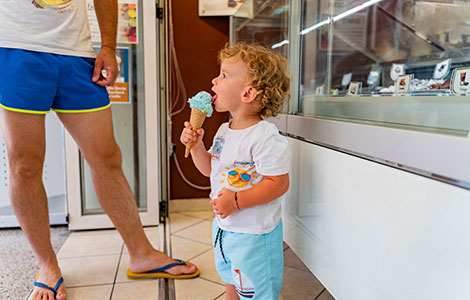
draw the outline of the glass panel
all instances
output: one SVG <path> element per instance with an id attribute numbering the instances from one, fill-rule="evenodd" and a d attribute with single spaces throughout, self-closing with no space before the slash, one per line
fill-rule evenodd
<path id="1" fill-rule="evenodd" d="M 124 174 L 133 192 L 139 211 L 143 212 L 147 211 L 146 178 L 145 126 L 144 62 L 143 50 L 144 46 L 143 35 L 142 0 L 138 0 L 136 25 L 119 29 L 125 30 L 130 28 L 124 35 L 118 33 L 118 49 L 116 53 L 120 62 L 120 72 L 117 82 L 128 82 L 129 102 L 125 103 L 111 103 L 115 136 L 122 153 L 122 163 Z M 82 199 L 82 215 L 97 214 L 103 213 L 97 198 L 91 176 L 90 167 L 80 154 L 81 167 Z M 125 7 L 132 4 L 119 3 L 122 21 L 124 13 L 133 7 Z M 137 29 L 137 43 L 131 44 L 127 41 L 134 41 L 132 31 Z M 129 18 L 132 14 L 128 13 L 125 18 Z M 133 24 L 131 19 L 128 24 Z M 99 42 L 95 46 L 99 47 Z"/>
<path id="2" fill-rule="evenodd" d="M 261 44 L 278 52 L 287 58 L 289 57 L 289 22 L 290 2 L 281 0 L 247 0 L 231 19 L 232 32 L 230 33 L 231 37 L 234 42 L 241 41 L 245 41 L 251 43 Z M 287 113 L 288 107 L 286 104 L 280 112 Z"/>
<path id="3" fill-rule="evenodd" d="M 470 68 L 470 51 L 470 29 L 468 18 L 470 11 L 470 3 L 461 1 L 377 0 L 362 1 L 342 0 L 330 0 L 332 15 L 328 20 L 328 4 L 321 1 L 305 0 L 302 13 L 303 17 L 300 35 L 302 44 L 301 53 L 299 114 L 331 119 L 455 135 L 466 136 L 470 128 Z M 328 35 L 332 40 L 328 49 Z M 328 66 L 331 59 L 331 73 Z"/>
<path id="4" fill-rule="evenodd" d="M 301 50 L 301 67 L 299 68 L 300 74 L 300 95 L 326 95 L 328 88 L 329 54 L 328 50 L 329 44 L 330 4 L 328 0 L 308 0 L 303 1 L 301 31 L 300 34 Z M 300 104 L 302 108 L 302 97 L 300 97 Z"/>
<path id="5" fill-rule="evenodd" d="M 233 41 L 242 41 L 259 43 L 271 48 L 288 58 L 288 47 L 289 43 L 288 32 L 288 27 L 289 11 L 290 7 L 288 2 L 279 0 L 248 0 L 242 5 L 233 18 L 233 24 L 234 29 L 233 36 Z"/>

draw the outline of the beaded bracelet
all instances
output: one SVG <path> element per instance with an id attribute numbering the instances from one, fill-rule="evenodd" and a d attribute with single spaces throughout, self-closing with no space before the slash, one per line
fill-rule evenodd
<path id="1" fill-rule="evenodd" d="M 237 193 L 239 192 L 235 192 L 234 197 L 237 209 L 240 210 L 240 206 L 239 208 Z"/>

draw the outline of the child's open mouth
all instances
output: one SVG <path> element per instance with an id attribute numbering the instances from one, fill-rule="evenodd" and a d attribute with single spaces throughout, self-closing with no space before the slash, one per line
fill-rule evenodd
<path id="1" fill-rule="evenodd" d="M 212 103 L 216 103 L 214 102 L 216 101 L 218 96 L 215 94 L 212 98 Z"/>

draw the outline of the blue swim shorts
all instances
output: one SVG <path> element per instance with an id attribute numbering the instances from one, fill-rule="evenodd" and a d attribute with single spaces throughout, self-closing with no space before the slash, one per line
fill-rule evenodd
<path id="1" fill-rule="evenodd" d="M 43 114 L 48 113 L 51 109 L 58 112 L 68 113 L 89 112 L 104 109 L 110 106 L 110 101 L 106 88 L 98 85 L 91 81 L 94 68 L 94 58 L 88 58 L 29 51 L 18 49 L 0 48 L 0 106 L 8 110 L 27 113 Z"/>
<path id="2" fill-rule="evenodd" d="M 273 231 L 265 234 L 248 234 L 225 231 L 219 228 L 215 218 L 213 224 L 212 239 L 214 247 L 215 262 L 216 268 L 223 281 L 227 283 L 235 286 L 240 299 L 263 300 L 278 300 L 281 291 L 283 280 L 283 269 L 284 265 L 283 250 L 283 244 L 282 221 L 277 225 Z"/>

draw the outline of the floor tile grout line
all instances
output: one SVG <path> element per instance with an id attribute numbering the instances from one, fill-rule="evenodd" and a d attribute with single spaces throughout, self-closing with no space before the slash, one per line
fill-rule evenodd
<path id="1" fill-rule="evenodd" d="M 193 223 L 183 228 L 179 229 L 176 231 L 169 233 L 171 234 L 179 232 L 189 228 L 193 226 L 204 222 L 208 220 L 199 219 L 199 221 L 195 223 Z M 171 221 L 170 219 L 170 223 L 171 225 Z"/>
<path id="2" fill-rule="evenodd" d="M 213 248 L 209 248 L 211 249 L 208 249 L 188 259 L 188 261 L 190 261 L 203 255 L 210 251 L 213 251 Z"/>
<path id="3" fill-rule="evenodd" d="M 116 284 L 116 280 L 119 272 L 119 269 L 123 253 L 124 249 L 124 242 L 121 247 L 121 250 L 117 266 L 116 271 L 113 282 L 111 291 L 109 300 L 112 300 L 114 289 Z"/>
<path id="4" fill-rule="evenodd" d="M 225 294 L 225 291 L 219 295 L 215 298 L 213 299 L 216 300 Z"/>
<path id="5" fill-rule="evenodd" d="M 319 298 L 323 293 L 326 289 L 325 287 L 317 296 L 314 300 L 320 299 Z"/>
<path id="6" fill-rule="evenodd" d="M 221 286 L 225 286 L 225 283 L 223 284 L 219 282 L 208 279 L 203 277 L 199 277 L 200 279 L 216 284 Z"/>
<path id="7" fill-rule="evenodd" d="M 121 252 L 117 252 L 115 253 L 104 254 L 86 255 L 78 256 L 62 257 L 58 257 L 58 259 L 69 259 L 80 258 L 95 257 L 110 256 L 121 255 Z"/>
<path id="8" fill-rule="evenodd" d="M 284 264 L 284 267 L 289 267 L 287 268 L 293 269 L 299 271 L 305 272 L 313 275 L 313 273 L 306 267 L 303 269 L 302 269 L 288 265 Z"/>
<path id="9" fill-rule="evenodd" d="M 181 238 L 185 239 L 189 241 L 195 242 L 206 245 L 211 245 L 212 247 L 212 241 L 211 243 L 203 242 L 199 240 L 192 239 L 185 237 L 177 235 L 173 235 L 179 238 Z"/>
<path id="10" fill-rule="evenodd" d="M 79 285 L 71 286 L 67 286 L 67 290 L 70 289 L 80 288 L 93 287 L 105 286 L 112 285 L 112 283 L 104 283 L 100 284 L 95 284 Z"/>
<path id="11" fill-rule="evenodd" d="M 204 220 L 213 219 L 214 217 L 215 216 L 207 217 L 208 218 L 194 216 L 194 215 L 187 214 L 187 212 L 181 212 L 176 214 L 180 214 L 186 216 L 200 219 Z M 208 212 L 210 212 L 209 210 Z"/>

